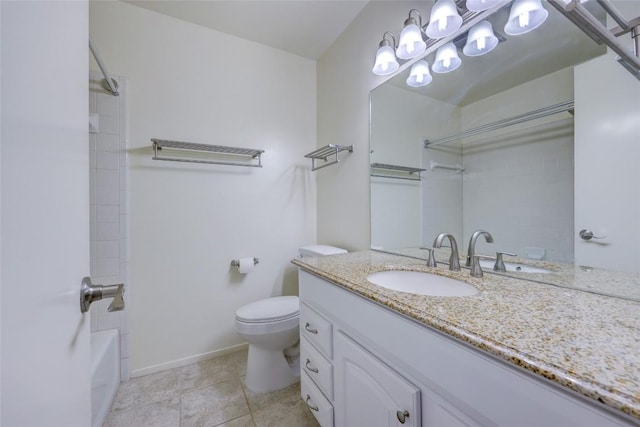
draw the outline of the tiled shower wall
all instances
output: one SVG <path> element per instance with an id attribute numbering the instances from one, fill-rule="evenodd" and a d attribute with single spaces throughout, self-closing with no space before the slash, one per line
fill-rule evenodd
<path id="1" fill-rule="evenodd" d="M 546 249 L 544 259 L 551 261 L 572 263 L 574 259 L 573 238 L 574 208 L 573 120 L 557 121 L 552 130 L 545 131 L 541 126 L 504 139 L 494 138 L 490 144 L 465 148 L 463 155 L 465 171 L 463 175 L 463 224 L 465 236 L 470 236 L 475 229 L 486 229 L 492 232 L 495 243 L 487 246 L 480 240 L 478 247 L 482 247 L 491 254 L 496 251 L 508 251 L 527 257 L 527 247 Z"/>
<path id="2" fill-rule="evenodd" d="M 91 332 L 117 328 L 120 332 L 121 380 L 129 379 L 128 325 L 127 316 L 129 299 L 128 266 L 128 179 L 126 146 L 127 148 L 126 81 L 121 78 L 116 78 L 120 87 L 120 96 L 114 96 L 100 87 L 102 76 L 91 74 L 89 98 L 90 124 L 89 143 L 90 147 L 90 240 L 91 277 L 94 284 L 108 285 L 118 283 L 125 283 L 125 310 L 112 312 L 106 311 L 112 299 L 102 300 L 92 304 L 90 311 Z"/>

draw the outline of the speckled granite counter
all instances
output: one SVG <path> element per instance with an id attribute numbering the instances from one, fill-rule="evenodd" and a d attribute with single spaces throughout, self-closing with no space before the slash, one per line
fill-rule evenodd
<path id="1" fill-rule="evenodd" d="M 510 262 L 548 269 L 552 273 L 496 272 L 485 268 L 486 273 L 498 274 L 515 278 L 538 282 L 610 296 L 640 301 L 640 273 L 627 273 L 611 271 L 597 268 L 578 266 L 571 264 L 554 263 L 543 261 L 539 261 L 518 257 L 508 257 L 504 262 Z M 395 253 L 405 256 L 426 259 L 426 251 L 415 248 L 394 249 L 391 253 Z M 436 258 L 439 263 L 446 264 L 451 249 L 436 249 Z M 460 254 L 460 259 L 464 261 L 464 255 Z"/>
<path id="2" fill-rule="evenodd" d="M 444 268 L 428 268 L 422 260 L 371 251 L 365 251 L 325 257 L 296 259 L 292 262 L 301 268 L 362 296 L 368 298 L 487 352 L 633 417 L 640 424 L 640 302 L 610 297 L 498 275 L 486 275 L 482 278 L 470 277 L 468 271 L 451 272 Z M 388 290 L 367 281 L 367 274 L 386 270 L 409 270 L 429 272 L 466 281 L 481 290 L 477 295 L 465 297 L 431 297 Z"/>

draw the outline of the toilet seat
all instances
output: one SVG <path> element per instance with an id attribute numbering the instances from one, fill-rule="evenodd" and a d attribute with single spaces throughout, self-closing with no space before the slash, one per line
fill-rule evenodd
<path id="1" fill-rule="evenodd" d="M 236 320 L 243 323 L 271 323 L 295 319 L 299 318 L 299 298 L 296 296 L 285 296 L 281 297 L 273 297 L 258 301 L 238 308 L 236 312 Z"/>

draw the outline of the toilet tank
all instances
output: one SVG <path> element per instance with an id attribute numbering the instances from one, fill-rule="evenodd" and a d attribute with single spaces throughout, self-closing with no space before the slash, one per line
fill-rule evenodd
<path id="1" fill-rule="evenodd" d="M 348 251 L 344 249 L 326 245 L 311 245 L 307 246 L 299 247 L 299 253 L 301 258 L 307 257 L 311 257 L 341 254 L 347 253 Z"/>

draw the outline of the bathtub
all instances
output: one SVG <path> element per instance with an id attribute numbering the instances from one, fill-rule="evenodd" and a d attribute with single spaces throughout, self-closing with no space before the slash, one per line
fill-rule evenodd
<path id="1" fill-rule="evenodd" d="M 91 333 L 91 389 L 92 411 L 92 427 L 101 427 L 107 417 L 120 382 L 120 359 L 119 332 L 116 328 L 108 330 Z"/>

